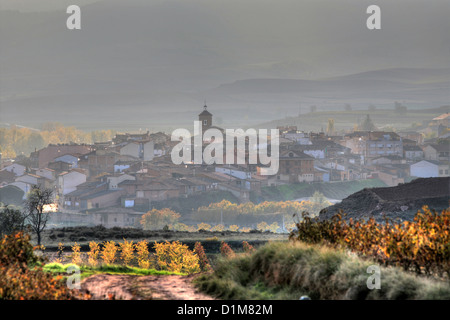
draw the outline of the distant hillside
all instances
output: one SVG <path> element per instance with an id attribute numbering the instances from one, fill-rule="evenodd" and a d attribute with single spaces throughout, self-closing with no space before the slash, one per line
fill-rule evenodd
<path id="1" fill-rule="evenodd" d="M 345 219 L 367 219 L 372 217 L 379 221 L 383 221 L 386 217 L 394 219 L 399 218 L 403 220 L 411 220 L 416 212 L 425 205 L 428 205 L 430 209 L 434 209 L 440 211 L 449 207 L 450 193 L 450 177 L 444 177 L 440 178 L 419 178 L 405 184 L 401 184 L 395 187 L 373 188 L 366 188 L 349 196 L 339 203 L 325 209 L 320 215 L 320 219 L 329 219 L 341 210 L 346 214 Z"/>
<path id="2" fill-rule="evenodd" d="M 344 104 L 349 103 L 360 109 L 363 104 L 366 108 L 370 103 L 379 107 L 393 106 L 394 101 L 404 102 L 408 106 L 414 108 L 436 106 L 448 103 L 448 93 L 450 89 L 450 68 L 437 69 L 413 68 L 397 68 L 393 69 L 378 70 L 337 77 L 315 80 L 266 78 L 262 79 L 247 79 L 225 84 L 204 93 L 211 99 L 215 101 L 243 101 L 250 103 L 257 101 L 291 103 L 295 106 L 298 114 L 298 103 L 304 105 L 302 113 L 309 112 L 309 106 L 320 101 L 320 106 L 330 107 L 328 109 L 344 110 Z"/>

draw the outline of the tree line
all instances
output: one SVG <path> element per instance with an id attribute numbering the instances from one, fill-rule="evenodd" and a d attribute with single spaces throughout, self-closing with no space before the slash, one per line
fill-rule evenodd
<path id="1" fill-rule="evenodd" d="M 82 143 L 91 144 L 97 142 L 109 141 L 115 136 L 116 132 L 112 130 L 99 130 L 87 132 L 72 127 L 66 127 L 59 123 L 55 122 L 44 123 L 40 129 L 35 129 L 19 127 L 12 125 L 8 128 L 0 128 L 0 150 L 3 158 L 15 158 L 21 155 L 28 156 L 32 152 L 43 148 L 50 144 L 75 143 Z"/>

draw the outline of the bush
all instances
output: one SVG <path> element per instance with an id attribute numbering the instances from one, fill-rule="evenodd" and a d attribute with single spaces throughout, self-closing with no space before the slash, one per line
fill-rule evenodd
<path id="1" fill-rule="evenodd" d="M 22 232 L 18 232 L 18 233 L 10 235 L 6 235 L 1 239 L 0 244 L 0 265 L 6 266 L 8 265 L 17 264 L 25 268 L 29 265 L 34 265 L 42 260 L 34 254 L 34 249 L 30 242 L 30 236 Z"/>
<path id="2" fill-rule="evenodd" d="M 80 245 L 75 242 L 75 243 L 72 247 L 72 263 L 76 265 L 80 265 L 82 264 L 81 251 L 80 253 L 81 248 Z"/>
<path id="3" fill-rule="evenodd" d="M 296 224 L 297 228 L 296 233 L 291 233 L 290 238 L 310 243 L 323 243 L 335 247 L 342 247 L 347 248 L 358 254 L 368 256 L 383 264 L 400 266 L 407 270 L 412 268 L 418 273 L 424 272 L 429 275 L 434 273 L 442 276 L 446 273 L 450 279 L 450 209 L 444 210 L 440 213 L 429 211 L 428 207 L 424 207 L 422 212 L 418 212 L 412 222 L 393 223 L 389 221 L 383 224 L 377 222 L 372 218 L 367 221 L 344 221 L 341 214 L 337 214 L 330 220 L 321 221 L 304 216 L 302 221 Z"/>
<path id="4" fill-rule="evenodd" d="M 137 256 L 138 264 L 140 268 L 146 269 L 150 268 L 149 253 L 148 246 L 148 242 L 145 240 L 143 240 L 134 245 L 137 253 Z"/>
<path id="5" fill-rule="evenodd" d="M 167 208 L 159 210 L 153 209 L 142 216 L 140 223 L 144 230 L 159 230 L 163 229 L 167 225 L 172 225 L 178 222 L 178 218 L 179 219 L 181 215 Z"/>
<path id="6" fill-rule="evenodd" d="M 75 290 L 70 290 L 62 280 L 61 276 L 54 278 L 51 274 L 44 272 L 42 268 L 37 264 L 43 261 L 34 255 L 33 250 L 33 246 L 29 243 L 30 237 L 20 232 L 16 234 L 3 237 L 0 242 L 0 300 L 55 300 L 78 299 L 85 299 L 89 297 Z"/>
<path id="7" fill-rule="evenodd" d="M 205 253 L 204 248 L 201 244 L 200 242 L 196 242 L 194 247 L 194 251 L 197 255 L 199 260 L 200 269 L 203 271 L 211 271 L 212 269 L 210 265 L 209 261 Z"/>
<path id="8" fill-rule="evenodd" d="M 117 249 L 116 245 L 114 241 L 107 241 L 103 246 L 103 248 L 101 252 L 102 258 L 105 264 L 113 264 L 116 259 L 116 255 Z"/>
<path id="9" fill-rule="evenodd" d="M 96 266 L 98 263 L 98 256 L 100 252 L 100 248 L 99 244 L 93 241 L 92 240 L 89 244 L 90 251 L 88 253 L 88 263 L 93 266 Z"/>
<path id="10" fill-rule="evenodd" d="M 181 272 L 190 274 L 192 273 L 196 273 L 200 271 L 199 259 L 197 255 L 189 249 L 187 245 L 182 244 L 178 241 L 170 242 L 166 241 L 165 243 L 161 243 L 155 242 L 154 246 L 156 254 L 158 266 L 163 270 L 167 270 L 173 272 L 181 273 Z"/>
<path id="11" fill-rule="evenodd" d="M 233 250 L 231 248 L 226 242 L 222 241 L 221 243 L 220 250 L 222 256 L 227 257 L 231 257 L 235 256 L 235 254 Z"/>
<path id="12" fill-rule="evenodd" d="M 134 257 L 134 248 L 133 241 L 128 241 L 124 239 L 123 243 L 121 243 L 119 244 L 120 248 L 120 256 L 122 260 L 125 265 L 130 265 L 130 264 Z"/>

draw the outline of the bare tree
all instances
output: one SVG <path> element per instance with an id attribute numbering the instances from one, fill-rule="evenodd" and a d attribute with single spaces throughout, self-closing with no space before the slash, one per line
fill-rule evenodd
<path id="1" fill-rule="evenodd" d="M 53 203 L 53 193 L 51 189 L 42 188 L 39 186 L 33 186 L 26 199 L 24 207 L 26 218 L 28 224 L 35 233 L 36 231 L 37 239 L 37 245 L 40 246 L 41 244 L 41 233 L 45 228 L 48 220 L 49 214 L 48 212 L 44 212 L 44 206 Z"/>

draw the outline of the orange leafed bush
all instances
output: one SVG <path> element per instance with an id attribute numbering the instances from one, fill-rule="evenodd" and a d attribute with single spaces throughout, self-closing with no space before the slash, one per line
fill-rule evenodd
<path id="1" fill-rule="evenodd" d="M 234 257 L 235 255 L 235 253 L 231 248 L 226 242 L 222 241 L 221 243 L 220 250 L 221 254 L 225 257 Z"/>
<path id="2" fill-rule="evenodd" d="M 146 240 L 142 240 L 135 244 L 135 248 L 137 253 L 137 258 L 139 267 L 142 268 L 146 269 L 150 268 L 149 253 L 148 247 L 148 243 Z"/>
<path id="3" fill-rule="evenodd" d="M 113 264 L 116 259 L 116 254 L 117 250 L 118 250 L 114 241 L 107 241 L 103 246 L 103 248 L 101 252 L 102 257 L 105 264 Z"/>
<path id="4" fill-rule="evenodd" d="M 195 273 L 200 271 L 199 259 L 197 255 L 188 248 L 188 246 L 183 244 L 178 241 L 170 242 L 166 241 L 165 243 L 161 243 L 155 242 L 154 247 L 158 265 L 162 270 L 166 270 L 170 271 L 175 272 Z"/>
<path id="5" fill-rule="evenodd" d="M 331 221 L 319 221 L 305 216 L 302 222 L 297 223 L 297 233 L 291 233 L 291 238 L 311 243 L 323 242 L 333 246 L 343 246 L 363 255 L 372 256 L 381 263 L 401 266 L 406 270 L 413 268 L 418 274 L 423 271 L 427 274 L 434 272 L 442 275 L 445 271 L 450 277 L 450 209 L 443 210 L 440 214 L 429 210 L 427 206 L 417 213 L 413 221 L 405 221 L 401 223 L 393 223 L 387 220 L 385 224 L 378 223 L 372 218 L 367 221 L 355 221 L 351 219 L 347 222 L 343 220 L 341 214 L 335 215 Z"/>
<path id="6" fill-rule="evenodd" d="M 140 223 L 144 230 L 159 230 L 163 229 L 167 225 L 172 225 L 178 222 L 178 219 L 181 217 L 180 214 L 173 211 L 167 208 L 159 209 L 153 209 L 142 216 Z"/>
<path id="7" fill-rule="evenodd" d="M 194 247 L 194 251 L 197 255 L 199 260 L 200 269 L 203 271 L 211 271 L 212 269 L 203 247 L 200 242 L 196 242 Z"/>
<path id="8" fill-rule="evenodd" d="M 78 290 L 70 290 L 60 276 L 56 277 L 43 271 L 36 263 L 41 262 L 40 258 L 34 255 L 32 246 L 29 241 L 31 237 L 21 232 L 11 235 L 4 236 L 0 241 L 0 300 L 55 300 L 78 299 L 86 299 L 90 296 L 81 294 Z"/>
<path id="9" fill-rule="evenodd" d="M 242 242 L 243 246 L 244 252 L 249 253 L 250 253 L 255 250 L 253 246 L 248 243 L 247 241 L 244 241 Z"/>
<path id="10" fill-rule="evenodd" d="M 90 251 L 88 253 L 88 261 L 90 265 L 95 266 L 98 264 L 98 256 L 100 252 L 100 248 L 99 244 L 94 241 L 91 241 L 89 244 Z"/>
<path id="11" fill-rule="evenodd" d="M 77 265 L 81 265 L 82 262 L 80 250 L 81 249 L 80 245 L 75 242 L 75 243 L 72 247 L 72 263 Z"/>
<path id="12" fill-rule="evenodd" d="M 124 242 L 119 244 L 120 248 L 120 256 L 122 260 L 125 265 L 130 265 L 130 264 L 134 257 L 134 248 L 133 241 L 128 241 L 124 239 Z"/>

